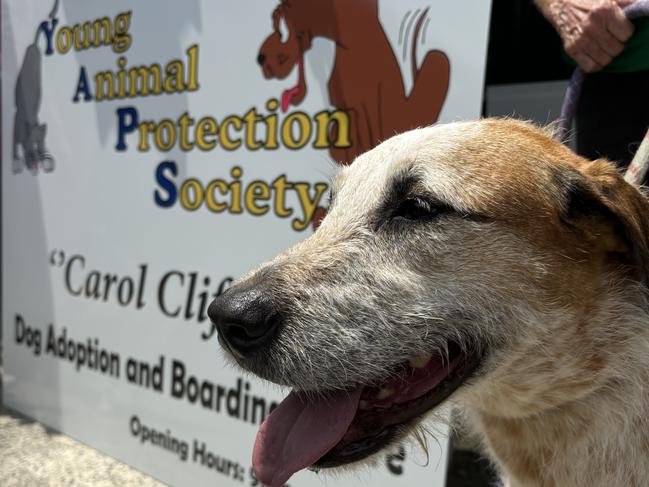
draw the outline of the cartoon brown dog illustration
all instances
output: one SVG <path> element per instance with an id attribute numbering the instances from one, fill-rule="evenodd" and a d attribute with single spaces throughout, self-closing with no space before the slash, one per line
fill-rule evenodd
<path id="1" fill-rule="evenodd" d="M 334 66 L 328 82 L 328 91 L 331 105 L 348 112 L 350 117 L 352 146 L 348 148 L 330 148 L 330 155 L 337 163 L 348 164 L 359 154 L 365 152 L 396 133 L 436 122 L 447 94 L 451 64 L 446 55 L 439 50 L 429 51 L 417 69 L 417 45 L 428 10 L 416 11 L 410 19 L 408 29 L 414 25 L 411 47 L 412 91 L 407 96 L 397 59 L 379 19 L 378 0 L 351 1 L 347 0 L 283 0 L 272 14 L 274 32 L 262 43 L 257 60 L 261 66 L 265 78 L 286 78 L 297 64 L 299 81 L 294 87 L 284 91 L 281 98 L 282 111 L 286 111 L 289 105 L 298 105 L 307 93 L 303 62 L 304 54 L 311 46 L 312 40 L 319 36 L 333 40 L 336 46 Z"/>

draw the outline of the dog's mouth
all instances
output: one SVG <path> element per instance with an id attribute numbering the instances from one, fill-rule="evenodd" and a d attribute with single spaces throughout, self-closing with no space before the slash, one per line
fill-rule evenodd
<path id="1" fill-rule="evenodd" d="M 399 436 L 404 429 L 416 422 L 427 412 L 439 404 L 450 395 L 473 373 L 480 361 L 480 354 L 464 352 L 457 344 L 449 343 L 448 354 L 417 358 L 399 366 L 387 381 L 377 386 L 360 386 L 352 390 L 315 394 L 293 390 L 262 424 L 256 438 L 253 454 L 253 467 L 258 480 L 271 487 L 280 487 L 296 472 L 307 467 L 322 468 L 334 467 L 358 461 L 382 449 Z"/>
<path id="2" fill-rule="evenodd" d="M 298 73 L 298 79 L 296 85 L 289 89 L 283 90 L 281 97 L 281 108 L 282 112 L 286 112 L 290 105 L 298 106 L 304 98 L 306 94 L 306 86 L 304 74 L 303 55 L 301 52 L 297 61 Z"/>

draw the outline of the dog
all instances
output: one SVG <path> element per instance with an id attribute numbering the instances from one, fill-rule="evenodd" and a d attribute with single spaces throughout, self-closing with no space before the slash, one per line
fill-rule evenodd
<path id="1" fill-rule="evenodd" d="M 378 0 L 351 1 L 347 0 L 283 0 L 273 12 L 273 31 L 261 45 L 257 58 L 266 79 L 274 78 L 285 79 L 298 66 L 298 82 L 294 87 L 284 91 L 281 97 L 281 107 L 284 112 L 291 105 L 300 105 L 307 93 L 303 62 L 304 55 L 310 48 L 314 38 L 323 37 L 332 40 L 336 45 L 334 66 L 328 82 L 329 99 L 332 105 L 347 112 L 350 118 L 352 145 L 347 148 L 330 148 L 330 154 L 333 160 L 341 164 L 348 164 L 358 155 L 372 148 L 380 142 L 399 132 L 436 122 L 446 97 L 450 74 L 450 61 L 441 50 L 428 51 L 417 68 L 417 44 L 421 39 L 422 26 L 429 9 L 417 10 L 402 22 L 407 37 L 414 24 L 410 48 L 413 89 L 407 96 L 397 59 L 379 20 Z"/>
<path id="2" fill-rule="evenodd" d="M 649 485 L 649 304 L 649 202 L 637 188 L 627 184 L 609 161 L 583 159 L 533 125 L 513 120 L 486 119 L 418 129 L 390 138 L 340 171 L 333 181 L 330 209 L 317 232 L 241 279 L 211 304 L 208 313 L 218 328 L 220 342 L 241 367 L 268 380 L 294 389 L 261 426 L 253 450 L 253 466 L 262 483 L 277 487 L 302 468 L 336 467 L 368 458 L 416 430 L 421 421 L 444 400 L 461 409 L 509 487 L 637 487 Z"/>
<path id="3" fill-rule="evenodd" d="M 33 43 L 27 47 L 19 73 L 16 80 L 14 100 L 16 108 L 14 118 L 12 147 L 13 151 L 12 173 L 16 174 L 22 172 L 23 167 L 27 167 L 30 172 L 37 174 L 39 162 L 45 172 L 51 172 L 54 168 L 54 159 L 47 150 L 45 144 L 47 125 L 39 122 L 38 113 L 40 109 L 42 90 L 42 57 L 38 45 L 39 37 L 46 21 L 38 25 Z M 58 21 L 57 16 L 59 0 L 55 0 L 54 5 L 48 16 L 48 20 L 54 27 Z"/>

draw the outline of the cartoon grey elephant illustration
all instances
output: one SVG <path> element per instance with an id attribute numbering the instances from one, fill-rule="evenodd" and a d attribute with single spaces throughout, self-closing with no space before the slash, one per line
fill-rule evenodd
<path id="1" fill-rule="evenodd" d="M 25 165 L 34 175 L 38 170 L 38 164 L 40 163 L 44 171 L 49 172 L 54 169 L 54 159 L 48 152 L 45 145 L 47 126 L 43 123 L 39 123 L 38 114 L 40 108 L 42 91 L 42 59 L 38 44 L 39 35 L 42 29 L 39 24 L 33 43 L 27 48 L 15 87 L 15 111 L 13 134 L 13 173 L 20 173 Z M 50 13 L 49 18 L 54 22 L 58 8 L 59 0 L 55 0 L 55 4 Z"/>

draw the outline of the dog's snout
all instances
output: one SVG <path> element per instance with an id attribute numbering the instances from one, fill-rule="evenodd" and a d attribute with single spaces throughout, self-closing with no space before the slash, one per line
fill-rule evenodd
<path id="1" fill-rule="evenodd" d="M 235 287 L 217 297 L 208 308 L 208 315 L 217 328 L 220 336 L 232 353 L 244 356 L 261 349 L 269 345 L 276 333 L 279 325 L 279 317 L 274 308 L 269 293 L 256 288 L 246 289 L 239 289 Z"/>
<path id="2" fill-rule="evenodd" d="M 265 61 L 265 55 L 262 53 L 260 53 L 257 58 L 257 61 L 259 65 L 263 66 L 263 65 Z"/>

